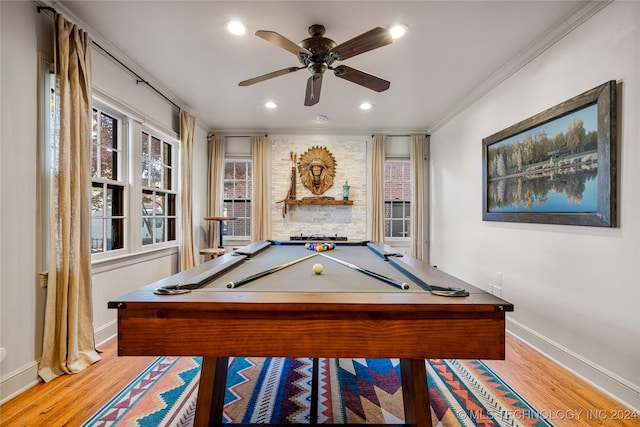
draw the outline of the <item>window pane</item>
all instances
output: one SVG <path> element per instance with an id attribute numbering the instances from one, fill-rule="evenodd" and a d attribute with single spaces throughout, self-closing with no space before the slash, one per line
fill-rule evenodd
<path id="1" fill-rule="evenodd" d="M 162 188 L 162 167 L 161 146 L 161 142 L 158 138 L 152 137 L 151 139 L 150 160 L 151 164 L 150 177 L 150 187 L 158 188 Z"/>
<path id="2" fill-rule="evenodd" d="M 163 153 L 164 161 L 165 165 L 171 166 L 173 163 L 172 164 L 171 148 L 171 144 L 164 142 L 163 145 L 164 150 Z"/>
<path id="3" fill-rule="evenodd" d="M 104 215 L 104 211 L 103 190 L 101 185 L 93 184 L 92 188 L 91 203 L 91 216 L 94 217 L 98 216 L 101 217 Z"/>
<path id="4" fill-rule="evenodd" d="M 165 168 L 164 173 L 164 189 L 171 190 L 172 188 L 172 169 L 170 168 Z"/>
<path id="5" fill-rule="evenodd" d="M 99 159 L 98 158 L 98 149 L 96 145 L 92 144 L 91 151 L 91 177 L 93 178 L 98 177 L 99 173 L 98 166 Z"/>
<path id="6" fill-rule="evenodd" d="M 167 197 L 168 198 L 167 203 L 167 208 L 166 206 L 167 211 L 167 215 L 171 216 L 175 216 L 176 214 L 176 195 L 174 194 L 168 194 Z"/>
<path id="7" fill-rule="evenodd" d="M 91 252 L 94 253 L 103 252 L 103 241 L 104 231 L 103 227 L 104 223 L 104 220 L 100 218 L 93 218 L 91 221 Z"/>
<path id="8" fill-rule="evenodd" d="M 224 178 L 225 180 L 234 178 L 234 167 L 235 163 L 233 162 L 227 162 L 225 163 L 224 172 Z"/>
<path id="9" fill-rule="evenodd" d="M 124 216 L 124 186 L 108 185 L 107 184 L 107 188 L 111 191 L 110 199 L 111 207 L 111 216 Z"/>
<path id="10" fill-rule="evenodd" d="M 114 118 L 102 113 L 101 116 L 100 126 L 101 141 L 100 143 L 104 146 L 113 148 L 117 148 L 116 140 L 115 135 L 115 126 L 117 122 Z"/>
<path id="11" fill-rule="evenodd" d="M 155 233 L 155 243 L 159 243 L 164 241 L 164 219 L 157 218 L 155 221 L 156 228 Z"/>
<path id="12" fill-rule="evenodd" d="M 142 136 L 142 153 L 141 160 L 142 166 L 141 170 L 142 186 L 149 187 L 149 179 L 150 175 L 149 170 L 150 165 L 149 160 L 149 135 L 143 131 Z"/>
<path id="13" fill-rule="evenodd" d="M 234 197 L 240 199 L 244 199 L 248 198 L 247 191 L 246 182 L 244 181 L 240 181 L 235 183 L 234 188 Z"/>
<path id="14" fill-rule="evenodd" d="M 100 177 L 106 179 L 115 179 L 114 171 L 114 167 L 113 154 L 112 150 L 102 147 L 100 150 Z"/>
<path id="15" fill-rule="evenodd" d="M 167 239 L 168 241 L 172 241 L 176 240 L 176 219 L 174 218 L 168 218 L 167 221 Z"/>
<path id="16" fill-rule="evenodd" d="M 223 197 L 226 199 L 230 198 L 234 198 L 235 194 L 234 187 L 234 182 L 224 182 L 224 192 Z"/>
<path id="17" fill-rule="evenodd" d="M 153 193 L 144 191 L 142 195 L 142 204 L 143 216 L 152 216 L 153 214 L 153 207 L 152 194 Z"/>
<path id="18" fill-rule="evenodd" d="M 112 187 L 108 187 L 106 193 L 106 204 L 105 215 L 108 216 L 112 216 L 114 215 L 113 210 L 113 189 Z"/>
<path id="19" fill-rule="evenodd" d="M 107 235 L 110 236 L 108 243 L 107 251 L 108 250 L 120 249 L 124 248 L 124 220 L 120 218 L 110 220 L 110 225 L 107 230 Z"/>
<path id="20" fill-rule="evenodd" d="M 391 225 L 392 229 L 391 236 L 394 237 L 405 237 L 404 234 L 403 221 L 401 220 L 391 220 Z"/>
<path id="21" fill-rule="evenodd" d="M 142 218 L 142 244 L 144 245 L 153 244 L 153 218 Z"/>
<path id="22" fill-rule="evenodd" d="M 402 202 L 398 203 L 392 203 L 392 207 L 391 218 L 403 218 L 404 214 L 404 207 Z"/>
<path id="23" fill-rule="evenodd" d="M 164 194 L 157 194 L 154 199 L 155 200 L 155 204 L 154 205 L 155 209 L 154 214 L 157 216 L 163 216 L 164 214 Z"/>

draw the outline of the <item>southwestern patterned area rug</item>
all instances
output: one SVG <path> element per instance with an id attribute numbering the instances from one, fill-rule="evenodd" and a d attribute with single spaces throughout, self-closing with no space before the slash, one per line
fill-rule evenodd
<path id="1" fill-rule="evenodd" d="M 481 361 L 443 360 L 427 360 L 427 374 L 434 426 L 451 427 L 456 426 L 552 426 L 538 412 Z M 226 423 L 255 423 L 308 424 L 310 419 L 312 359 L 266 358 L 230 358 L 224 414 Z M 398 359 L 319 359 L 318 423 L 332 424 L 355 423 L 379 423 L 392 424 L 403 423 L 402 395 L 399 363 Z M 160 357 L 83 425 L 83 427 L 130 426 L 150 427 L 163 426 L 192 426 L 195 409 L 201 358 L 195 357 Z"/>

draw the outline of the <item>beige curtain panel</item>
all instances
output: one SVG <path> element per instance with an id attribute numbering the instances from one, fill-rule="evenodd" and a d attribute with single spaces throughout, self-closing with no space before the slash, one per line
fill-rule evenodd
<path id="1" fill-rule="evenodd" d="M 371 238 L 373 241 L 384 242 L 384 164 L 386 152 L 385 151 L 386 136 L 382 135 L 373 135 L 372 165 L 372 205 L 371 209 L 372 213 L 372 223 Z"/>
<path id="2" fill-rule="evenodd" d="M 91 179 L 90 174 L 91 146 L 91 79 L 90 40 L 88 34 L 55 13 L 54 37 L 55 72 L 59 97 L 59 146 L 53 149 L 56 157 L 54 162 L 51 194 L 50 254 L 42 356 L 38 371 L 40 377 L 47 382 L 62 374 L 77 373 L 101 358 L 95 350 L 92 305 L 91 278 L 90 212 Z"/>
<path id="3" fill-rule="evenodd" d="M 224 166 L 224 146 L 225 140 L 223 136 L 215 135 L 210 138 L 209 143 L 209 181 L 208 186 L 209 190 L 208 203 L 208 216 L 222 216 L 223 204 L 222 205 L 223 188 L 222 184 L 223 180 Z M 208 221 L 208 248 L 218 248 L 219 244 L 219 227 L 215 221 Z"/>
<path id="4" fill-rule="evenodd" d="M 411 200 L 412 200 L 411 209 L 410 235 L 411 237 L 411 255 L 416 258 L 425 261 L 426 251 L 427 231 L 425 226 L 427 215 L 427 209 L 426 188 L 428 188 L 428 166 L 425 165 L 426 155 L 425 155 L 428 145 L 428 137 L 424 135 L 411 135 L 411 152 L 410 156 L 411 160 L 412 179 Z"/>
<path id="5" fill-rule="evenodd" d="M 251 241 L 269 239 L 271 235 L 270 218 L 270 212 L 267 197 L 269 191 L 266 170 L 268 158 L 267 140 L 267 136 L 254 136 L 252 139 L 252 157 L 253 179 L 253 193 L 251 206 L 252 210 Z"/>
<path id="6" fill-rule="evenodd" d="M 195 124 L 195 117 L 185 111 L 180 111 L 180 118 L 181 181 L 181 232 L 180 255 L 180 271 L 186 270 L 195 266 L 194 250 L 193 245 L 193 215 L 192 186 L 193 144 Z"/>

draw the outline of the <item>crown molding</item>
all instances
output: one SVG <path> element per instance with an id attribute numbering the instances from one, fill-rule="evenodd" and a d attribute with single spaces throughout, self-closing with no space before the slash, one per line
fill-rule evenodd
<path id="1" fill-rule="evenodd" d="M 558 42 L 563 38 L 600 11 L 613 2 L 613 0 L 593 1 L 583 1 L 545 33 L 522 50 L 496 72 L 456 104 L 427 128 L 427 133 L 431 134 L 468 108 L 514 74 Z"/>

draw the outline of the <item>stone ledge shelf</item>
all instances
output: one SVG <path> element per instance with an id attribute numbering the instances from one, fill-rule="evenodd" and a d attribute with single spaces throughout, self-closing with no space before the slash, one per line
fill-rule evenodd
<path id="1" fill-rule="evenodd" d="M 342 200 L 319 198 L 304 198 L 306 199 L 294 200 L 284 200 L 285 205 L 323 205 L 346 206 L 353 205 L 353 200 Z"/>

